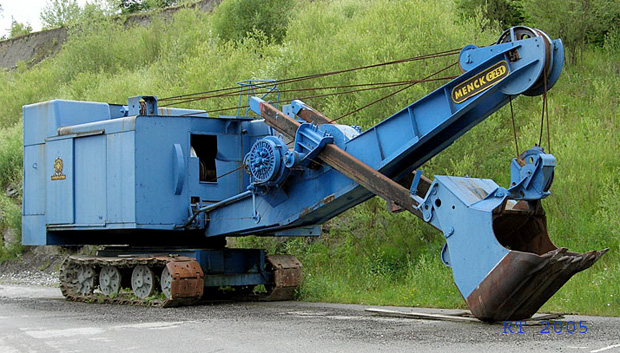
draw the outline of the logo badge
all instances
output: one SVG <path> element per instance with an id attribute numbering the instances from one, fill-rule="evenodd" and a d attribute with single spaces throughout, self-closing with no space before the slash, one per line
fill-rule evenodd
<path id="1" fill-rule="evenodd" d="M 454 87 L 452 91 L 451 96 L 453 102 L 459 104 L 480 93 L 507 77 L 509 73 L 508 63 L 504 60 L 497 63 Z"/>
<path id="2" fill-rule="evenodd" d="M 55 181 L 58 180 L 65 180 L 67 175 L 63 174 L 63 161 L 60 157 L 56 158 L 56 159 L 54 163 L 54 173 L 51 177 L 51 180 Z"/>

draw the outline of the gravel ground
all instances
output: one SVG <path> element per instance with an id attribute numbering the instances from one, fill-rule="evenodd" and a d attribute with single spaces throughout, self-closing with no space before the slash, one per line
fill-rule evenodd
<path id="1" fill-rule="evenodd" d="M 61 255 L 55 249 L 46 249 L 46 251 L 36 250 L 30 251 L 26 251 L 20 258 L 0 263 L 0 283 L 11 284 L 39 286 L 58 287 L 59 283 L 58 278 L 59 273 L 58 270 L 65 255 Z"/>

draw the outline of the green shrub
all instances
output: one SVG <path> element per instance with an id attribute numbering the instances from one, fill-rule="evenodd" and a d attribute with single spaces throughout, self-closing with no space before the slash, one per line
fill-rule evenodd
<path id="1" fill-rule="evenodd" d="M 493 28 L 488 24 L 496 23 L 503 29 L 518 25 L 522 25 L 524 18 L 521 0 L 455 0 L 459 15 L 464 19 L 471 19 L 479 14 L 489 21 L 482 24 L 482 29 L 488 29 Z"/>
<path id="2" fill-rule="evenodd" d="M 549 34 L 555 37 L 561 37 L 565 43 L 569 59 L 573 62 L 578 62 L 586 44 L 594 44 L 599 46 L 603 44 L 607 33 L 617 31 L 620 26 L 620 2 L 612 0 L 550 0 L 546 1 L 528 0 L 523 0 L 524 13 L 528 21 L 536 27 L 543 29 Z"/>
<path id="3" fill-rule="evenodd" d="M 23 159 L 22 152 L 22 128 L 20 124 L 16 124 L 8 128 L 0 128 L 0 194 L 4 194 L 7 187 L 11 186 L 18 189 L 22 176 L 22 163 Z"/>
<path id="4" fill-rule="evenodd" d="M 213 15 L 214 31 L 218 37 L 225 41 L 239 41 L 257 31 L 262 33 L 267 38 L 275 42 L 281 42 L 286 35 L 288 22 L 293 14 L 293 10 L 297 0 L 276 0 L 257 2 L 253 0 L 228 0 L 220 4 Z"/>

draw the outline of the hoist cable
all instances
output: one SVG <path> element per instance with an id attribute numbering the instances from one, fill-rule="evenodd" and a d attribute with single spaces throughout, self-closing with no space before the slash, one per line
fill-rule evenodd
<path id="1" fill-rule="evenodd" d="M 413 86 L 418 83 L 423 82 L 427 82 L 432 77 L 453 67 L 459 63 L 457 62 L 443 68 L 440 70 L 433 73 L 429 75 L 423 79 L 412 83 L 385 96 L 367 104 L 350 112 L 343 115 L 333 120 L 333 121 L 337 121 L 345 117 L 356 113 L 375 104 L 395 95 Z"/>
<path id="2" fill-rule="evenodd" d="M 516 157 L 519 158 L 519 151 L 517 134 L 513 106 L 512 100 L 512 96 L 508 96 L 511 116 L 513 129 L 513 133 L 515 145 L 516 153 Z"/>
<path id="3" fill-rule="evenodd" d="M 279 80 L 275 80 L 270 82 L 266 82 L 262 84 L 254 84 L 253 87 L 269 87 L 276 84 L 286 84 L 316 78 L 329 76 L 348 72 L 373 68 L 407 62 L 430 59 L 458 54 L 461 49 L 453 49 L 430 54 L 422 55 L 414 57 L 386 62 L 341 70 L 318 74 L 314 74 Z M 200 95 L 218 93 L 237 90 L 240 90 L 240 87 L 237 86 L 231 87 L 194 93 L 174 96 L 159 99 L 159 101 L 177 100 Z"/>
<path id="4" fill-rule="evenodd" d="M 372 83 L 356 84 L 336 86 L 302 88 L 290 89 L 274 91 L 280 94 L 285 93 L 318 90 L 338 89 L 345 88 L 365 87 L 370 86 L 379 86 L 397 84 L 405 84 L 411 81 L 393 81 L 395 82 Z M 215 95 L 194 97 L 181 101 L 171 103 L 165 106 L 169 106 L 201 100 L 213 98 L 232 97 L 238 96 L 240 92 L 233 92 L 231 93 L 224 93 Z M 265 94 L 271 91 L 258 91 L 254 94 Z"/>
<path id="5" fill-rule="evenodd" d="M 551 153 L 550 136 L 550 123 L 548 109 L 547 84 L 547 69 L 545 66 L 544 73 L 544 94 L 545 98 L 544 102 L 545 116 L 546 114 L 547 135 L 548 153 Z"/>
<path id="6" fill-rule="evenodd" d="M 391 82 L 385 83 L 379 87 L 370 87 L 346 91 L 335 92 L 315 95 L 300 97 L 293 99 L 279 101 L 281 103 L 289 103 L 293 100 L 303 100 L 348 94 L 372 90 L 382 89 L 406 85 L 411 86 L 420 83 L 436 81 L 452 80 L 458 76 L 445 76 L 447 77 L 429 78 L 421 80 L 412 80 Z M 212 110 L 199 111 L 199 112 L 183 114 L 180 116 L 186 116 L 197 115 L 207 113 L 213 113 L 239 109 L 240 108 L 247 109 L 248 105 L 241 106 L 237 106 Z M 340 86 L 343 87 L 359 87 L 371 85 L 377 85 L 375 84 L 363 84 L 357 85 Z M 311 91 L 315 89 L 307 89 Z"/>

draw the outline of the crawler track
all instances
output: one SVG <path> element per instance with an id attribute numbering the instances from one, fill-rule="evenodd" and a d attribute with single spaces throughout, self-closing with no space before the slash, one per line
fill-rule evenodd
<path id="1" fill-rule="evenodd" d="M 83 302 L 98 302 L 129 305 L 136 305 L 169 307 L 196 304 L 203 295 L 203 273 L 195 259 L 184 257 L 116 257 L 78 257 L 70 256 L 64 260 L 60 270 L 60 288 L 63 295 L 69 300 Z M 148 297 L 142 299 L 128 293 L 121 292 L 108 296 L 93 292 L 98 283 L 97 279 L 100 269 L 106 266 L 116 268 L 125 273 L 140 265 L 144 265 L 151 269 L 171 269 L 172 279 L 170 298 L 164 295 L 165 299 Z M 83 268 L 89 268 L 93 270 L 94 278 L 85 278 Z"/>
<path id="2" fill-rule="evenodd" d="M 59 276 L 61 292 L 67 300 L 80 302 L 163 307 L 185 306 L 197 304 L 204 295 L 204 275 L 199 263 L 191 257 L 148 256 L 108 257 L 84 256 L 68 256 L 62 263 Z M 235 295 L 219 299 L 251 300 L 272 301 L 291 300 L 302 279 L 301 264 L 294 257 L 286 255 L 267 256 L 268 268 L 273 281 L 265 286 L 267 293 Z M 104 268 L 113 268 L 119 275 L 117 287 L 106 295 L 100 287 L 104 285 L 99 278 Z M 136 290 L 135 284 L 141 282 L 133 279 L 138 266 L 146 266 L 152 276 L 147 292 Z M 170 276 L 163 276 L 165 268 Z M 161 272 L 162 276 L 154 276 Z"/>

